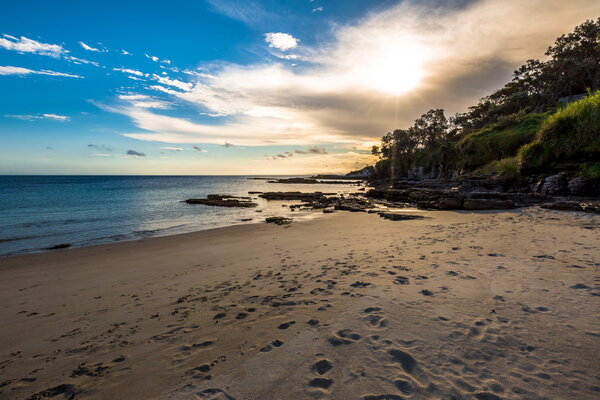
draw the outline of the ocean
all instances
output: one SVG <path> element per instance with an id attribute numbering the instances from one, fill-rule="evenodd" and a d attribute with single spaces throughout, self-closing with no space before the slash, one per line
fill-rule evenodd
<path id="1" fill-rule="evenodd" d="M 205 197 L 209 194 L 226 194 L 240 196 L 249 196 L 248 191 L 288 191 L 348 193 L 356 192 L 358 188 L 354 183 L 342 184 L 292 184 L 270 183 L 265 179 L 251 179 L 245 176 L 0 176 L 0 256 L 4 256 L 45 251 L 54 246 L 66 244 L 76 247 L 184 233 L 239 224 L 263 222 L 267 216 L 292 216 L 297 219 L 317 217 L 321 211 L 293 211 L 282 205 L 300 203 L 291 201 L 267 201 L 251 195 L 258 204 L 257 208 L 228 208 L 186 204 L 182 201 L 190 198 Z"/>

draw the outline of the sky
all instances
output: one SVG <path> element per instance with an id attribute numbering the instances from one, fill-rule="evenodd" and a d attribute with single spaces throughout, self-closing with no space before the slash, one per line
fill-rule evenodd
<path id="1" fill-rule="evenodd" d="M 541 58 L 554 39 L 587 19 L 600 17 L 600 3 L 596 0 L 368 0 L 234 0 L 110 1 L 43 1 L 3 0 L 0 9 L 0 174 L 153 174 L 215 175 L 344 173 L 374 163 L 369 149 L 388 131 L 410 126 L 414 120 L 431 108 L 445 108 L 447 116 L 462 111 L 510 80 L 514 70 L 528 59 Z"/>

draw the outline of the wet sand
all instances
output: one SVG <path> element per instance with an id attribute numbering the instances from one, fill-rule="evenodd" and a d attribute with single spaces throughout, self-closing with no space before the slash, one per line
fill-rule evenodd
<path id="1" fill-rule="evenodd" d="M 600 219 L 597 215 L 559 212 L 533 208 L 503 212 L 416 212 L 426 220 L 386 221 L 373 214 L 341 212 L 285 226 L 261 224 L 240 226 L 175 236 L 0 259 L 0 399 L 312 399 L 595 399 L 600 398 Z"/>

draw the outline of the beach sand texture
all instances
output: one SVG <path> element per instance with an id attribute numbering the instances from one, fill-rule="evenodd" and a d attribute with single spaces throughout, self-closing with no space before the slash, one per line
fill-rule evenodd
<path id="1" fill-rule="evenodd" d="M 558 212 L 531 208 L 504 212 L 417 212 L 424 220 L 388 221 L 367 213 L 338 213 L 285 226 L 261 224 L 230 227 L 197 233 L 0 259 L 0 399 L 314 399 L 600 399 L 600 220 L 597 215 Z"/>

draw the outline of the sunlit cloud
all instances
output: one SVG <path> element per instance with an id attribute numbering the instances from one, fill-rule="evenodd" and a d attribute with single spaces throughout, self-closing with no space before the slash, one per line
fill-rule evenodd
<path id="1" fill-rule="evenodd" d="M 104 106 L 108 110 L 128 116 L 139 130 L 124 134 L 132 138 L 168 143 L 206 143 L 221 144 L 225 141 L 245 146 L 341 144 L 349 148 L 375 141 L 388 131 L 410 125 L 414 119 L 430 108 L 444 108 L 450 113 L 461 111 L 510 79 L 513 70 L 528 59 L 540 57 L 555 38 L 590 17 L 600 13 L 600 5 L 586 0 L 573 0 L 567 4 L 559 0 L 506 1 L 480 0 L 461 8 L 445 8 L 411 2 L 405 2 L 368 16 L 354 24 L 337 27 L 331 41 L 313 46 L 297 46 L 297 42 L 272 48 L 294 49 L 302 61 L 296 68 L 283 62 L 269 62 L 246 65 L 224 64 L 210 66 L 200 72 L 185 70 L 186 81 L 153 75 L 152 79 L 161 84 L 145 87 L 181 100 L 197 108 L 199 116 L 213 116 L 214 120 L 174 117 L 134 107 Z"/>
<path id="2" fill-rule="evenodd" d="M 16 51 L 20 53 L 32 53 L 57 58 L 69 52 L 60 45 L 44 43 L 22 36 L 21 35 L 20 39 L 3 33 L 3 37 L 0 40 L 0 47 L 9 50 Z"/>
<path id="3" fill-rule="evenodd" d="M 0 75 L 28 75 L 32 74 L 37 75 L 44 75 L 61 77 L 80 78 L 84 78 L 78 75 L 59 72 L 47 70 L 32 70 L 27 68 L 10 66 L 0 66 Z"/>
<path id="4" fill-rule="evenodd" d="M 137 94 L 125 94 L 123 95 L 118 95 L 119 99 L 129 102 L 132 106 L 140 108 L 159 109 L 168 109 L 172 108 L 172 104 L 168 102 L 156 99 L 152 97 L 147 95 Z"/>

